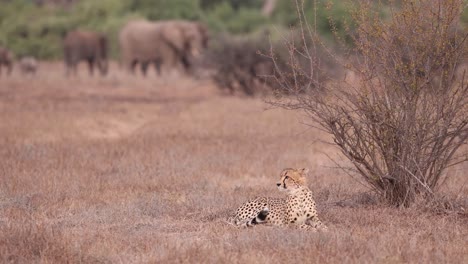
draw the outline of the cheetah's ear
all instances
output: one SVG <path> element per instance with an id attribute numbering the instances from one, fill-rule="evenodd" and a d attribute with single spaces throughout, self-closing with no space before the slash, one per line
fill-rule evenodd
<path id="1" fill-rule="evenodd" d="M 299 170 L 301 171 L 301 173 L 305 176 L 309 173 L 309 169 L 307 168 L 303 168 Z"/>

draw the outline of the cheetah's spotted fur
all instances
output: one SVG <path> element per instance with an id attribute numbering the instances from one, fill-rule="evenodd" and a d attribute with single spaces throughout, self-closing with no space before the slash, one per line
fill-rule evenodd
<path id="1" fill-rule="evenodd" d="M 311 190 L 306 186 L 306 179 L 307 169 L 292 169 L 288 168 L 281 172 L 281 178 L 277 185 L 280 190 L 288 192 L 288 196 L 286 199 L 276 198 L 260 197 L 245 203 L 238 208 L 234 217 L 230 219 L 230 222 L 238 226 L 252 226 L 258 224 L 263 224 L 281 226 L 289 226 L 312 230 L 324 230 L 328 228 L 319 220 L 316 209 L 316 204 L 313 198 Z"/>

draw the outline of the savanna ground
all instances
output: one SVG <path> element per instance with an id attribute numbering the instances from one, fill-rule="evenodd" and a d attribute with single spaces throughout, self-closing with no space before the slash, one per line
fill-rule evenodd
<path id="1" fill-rule="evenodd" d="M 45 63 L 35 78 L 24 78 L 16 72 L 10 77 L 0 76 L 0 262 L 5 263 L 76 263 L 302 263 L 466 263 L 468 259 L 468 216 L 463 209 L 439 211 L 414 206 L 406 209 L 393 208 L 380 201 L 361 184 L 338 169 L 329 156 L 341 165 L 348 164 L 338 156 L 338 150 L 320 141 L 328 139 L 324 134 L 303 124 L 307 119 L 299 113 L 272 108 L 260 98 L 233 97 L 224 95 L 209 81 L 188 79 L 175 76 L 159 79 L 154 76 L 144 79 L 123 74 L 114 64 L 108 77 L 89 77 L 83 69 L 78 77 L 66 79 L 60 63 Z M 237 229 L 223 222 L 229 213 L 248 198 L 264 195 L 282 197 L 274 186 L 283 167 L 306 167 L 310 169 L 309 185 L 315 194 L 321 219 L 330 227 L 328 233 L 315 233 L 261 226 L 248 229 Z M 452 175 L 440 192 L 451 200 L 466 201 L 468 194 L 467 178 L 468 165 L 464 164 L 448 171 Z"/>

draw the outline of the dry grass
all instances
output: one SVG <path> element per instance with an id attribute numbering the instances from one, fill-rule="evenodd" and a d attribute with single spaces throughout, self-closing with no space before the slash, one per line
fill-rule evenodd
<path id="1" fill-rule="evenodd" d="M 145 80 L 123 74 L 112 67 L 111 76 L 90 78 L 82 71 L 80 76 L 69 81 L 64 78 L 62 65 L 50 63 L 42 66 L 36 79 L 24 79 L 16 73 L 10 78 L 0 77 L 0 262 L 27 263 L 35 262 L 54 263 L 76 262 L 133 263 L 149 262 L 226 263 L 398 263 L 402 262 L 437 263 L 460 263 L 468 261 L 468 215 L 460 208 L 467 205 L 468 190 L 466 175 L 468 168 L 466 164 L 450 170 L 454 175 L 441 192 L 450 201 L 457 201 L 462 205 L 457 210 L 440 213 L 419 208 L 397 209 L 385 205 L 367 193 L 365 188 L 333 167 L 333 163 L 326 156 L 338 157 L 334 148 L 316 141 L 325 136 L 299 123 L 304 119 L 296 113 L 268 107 L 261 99 L 228 97 L 217 94 L 217 89 L 209 82 L 190 80 L 173 76 L 162 80 L 152 77 Z M 260 226 L 252 229 L 236 229 L 224 223 L 224 218 L 247 198 L 259 195 L 281 196 L 275 189 L 277 176 L 283 167 L 304 167 L 311 168 L 310 187 L 315 192 L 322 220 L 331 228 L 329 233 L 309 233 Z"/>

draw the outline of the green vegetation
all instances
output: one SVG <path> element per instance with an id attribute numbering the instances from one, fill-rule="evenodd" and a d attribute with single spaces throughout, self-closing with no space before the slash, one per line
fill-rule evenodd
<path id="1" fill-rule="evenodd" d="M 213 32 L 226 32 L 234 34 L 240 34 L 262 32 L 266 29 L 278 36 L 276 29 L 284 30 L 291 26 L 297 25 L 298 18 L 294 0 L 277 0 L 276 8 L 270 17 L 262 16 L 261 11 L 264 0 L 98 0 L 74 0 L 71 5 L 50 4 L 48 0 L 43 0 L 44 5 L 37 5 L 33 0 L 0 0 L 0 45 L 4 45 L 13 50 L 17 56 L 28 55 L 33 55 L 43 59 L 55 59 L 60 58 L 62 53 L 61 40 L 67 31 L 79 28 L 101 31 L 106 33 L 110 39 L 111 55 L 116 57 L 118 49 L 117 41 L 117 35 L 121 26 L 130 19 L 139 18 L 145 18 L 151 20 L 176 19 L 199 20 L 205 22 Z M 328 39 L 333 38 L 330 22 L 331 20 L 338 34 L 344 36 L 343 32 L 347 21 L 351 21 L 350 12 L 353 8 L 353 1 L 332 0 L 304 0 L 304 13 L 309 22 L 320 35 Z M 465 11 L 462 20 L 464 24 L 468 23 L 468 12 Z"/>
<path id="2" fill-rule="evenodd" d="M 17 56 L 28 55 L 33 55 L 43 59 L 55 59 L 60 58 L 62 53 L 61 40 L 67 31 L 79 28 L 105 32 L 111 40 L 111 54 L 115 57 L 117 53 L 117 35 L 120 28 L 126 21 L 135 18 L 146 18 L 151 20 L 174 19 L 200 20 L 206 23 L 213 32 L 227 32 L 237 34 L 254 33 L 266 28 L 285 28 L 297 24 L 297 17 L 293 1 L 289 0 L 278 0 L 276 9 L 270 17 L 266 17 L 261 14 L 263 0 L 139 0 L 79 0 L 70 6 L 48 4 L 36 5 L 32 0 L 16 0 L 0 1 L 0 45 L 5 45 L 14 51 Z M 330 36 L 329 16 L 333 16 L 339 29 L 348 16 L 345 5 L 338 0 L 323 0 L 314 5 L 315 0 L 306 1 L 306 15 L 312 20 L 317 13 L 317 29 L 323 36 Z"/>

